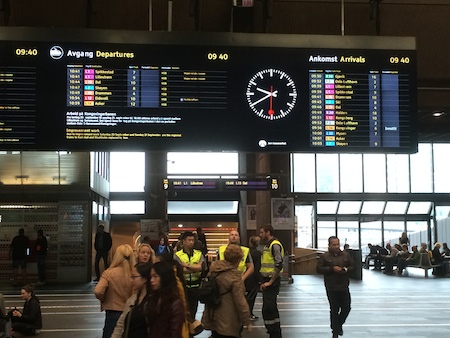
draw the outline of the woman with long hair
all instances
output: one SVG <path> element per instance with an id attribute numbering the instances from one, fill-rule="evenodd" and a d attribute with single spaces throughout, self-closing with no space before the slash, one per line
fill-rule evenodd
<path id="1" fill-rule="evenodd" d="M 151 293 L 147 305 L 147 319 L 149 327 L 149 337 L 156 338 L 182 338 L 182 329 L 185 322 L 185 310 L 178 289 L 177 282 L 172 265 L 166 262 L 158 262 L 153 265 L 150 276 Z"/>
<path id="2" fill-rule="evenodd" d="M 148 338 L 148 327 L 145 315 L 145 307 L 147 303 L 147 299 L 149 294 L 150 283 L 149 282 L 152 263 L 147 263 L 137 263 L 132 272 L 130 279 L 132 288 L 134 293 L 127 301 L 123 312 L 118 320 L 111 338 Z"/>
<path id="3" fill-rule="evenodd" d="M 146 242 L 141 242 L 143 243 L 140 243 L 136 251 L 136 254 L 137 262 L 141 263 L 142 262 L 146 263 L 147 262 L 154 263 L 155 261 L 155 253 L 150 244 Z"/>
<path id="4" fill-rule="evenodd" d="M 36 335 L 37 333 L 36 331 L 42 328 L 42 318 L 40 304 L 39 299 L 35 296 L 33 287 L 29 284 L 22 287 L 21 292 L 21 297 L 25 302 L 22 312 L 16 309 L 10 310 L 10 316 L 12 324 L 12 328 L 14 332 L 27 336 Z"/>
<path id="5" fill-rule="evenodd" d="M 165 254 L 171 254 L 172 256 L 173 252 L 172 248 L 169 244 L 167 235 L 163 234 L 160 234 L 159 238 L 159 242 L 158 245 L 155 246 L 154 249 L 156 256 L 162 255 Z"/>
<path id="6" fill-rule="evenodd" d="M 131 246 L 127 244 L 118 246 L 117 248 L 110 267 L 104 271 L 99 281 L 94 290 L 95 297 L 101 301 L 101 311 L 105 310 L 106 314 L 102 338 L 110 338 L 115 327 L 116 323 L 123 311 L 127 300 L 132 294 L 132 289 L 129 281 L 133 268 L 135 265 L 135 258 L 133 250 Z"/>

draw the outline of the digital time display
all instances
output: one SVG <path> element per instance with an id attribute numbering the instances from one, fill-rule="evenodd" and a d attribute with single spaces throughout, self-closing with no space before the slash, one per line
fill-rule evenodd
<path id="1" fill-rule="evenodd" d="M 141 32 L 82 30 L 57 30 L 14 28 L 0 28 L 0 150 L 54 150 L 109 151 L 113 150 L 160 151 L 337 152 L 388 152 L 409 153 L 417 151 L 417 127 L 416 123 L 417 97 L 415 40 L 411 38 L 327 36 L 214 33 Z M 246 181 L 236 181 L 224 189 L 239 189 Z M 180 189 L 195 185 L 180 183 Z"/>

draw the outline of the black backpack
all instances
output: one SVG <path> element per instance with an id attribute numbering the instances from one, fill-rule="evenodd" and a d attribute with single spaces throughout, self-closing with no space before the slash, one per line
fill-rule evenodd
<path id="1" fill-rule="evenodd" d="M 216 279 L 218 275 L 224 271 L 216 273 L 210 273 L 209 275 L 202 279 L 198 292 L 198 297 L 200 302 L 206 305 L 212 306 L 216 306 L 220 304 L 222 296 L 230 291 L 230 289 L 224 293 L 220 293 L 219 290 Z"/>

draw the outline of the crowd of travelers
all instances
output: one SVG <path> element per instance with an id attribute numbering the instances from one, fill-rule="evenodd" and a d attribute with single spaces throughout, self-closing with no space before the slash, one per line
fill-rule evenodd
<path id="1" fill-rule="evenodd" d="M 428 245 L 425 243 L 421 243 L 420 246 L 413 244 L 409 250 L 410 241 L 404 231 L 397 244 L 391 245 L 391 243 L 387 243 L 385 248 L 377 245 L 368 244 L 369 254 L 365 257 L 364 268 L 368 269 L 372 260 L 375 270 L 383 270 L 383 274 L 401 276 L 407 266 L 420 266 L 421 260 L 421 254 L 425 254 L 429 256 L 430 262 L 433 267 L 433 275 L 437 277 L 450 277 L 449 261 L 450 257 L 450 250 L 446 242 L 442 244 L 436 242 L 432 250 L 428 250 Z"/>
<path id="2" fill-rule="evenodd" d="M 165 234 L 161 234 L 157 244 L 152 246 L 146 237 L 134 249 L 128 244 L 121 245 L 116 248 L 112 261 L 101 275 L 94 290 L 95 296 L 99 299 L 102 311 L 106 311 L 102 338 L 187 338 L 195 336 L 204 330 L 209 330 L 213 338 L 240 337 L 245 328 L 249 333 L 252 329 L 252 321 L 258 318 L 253 314 L 254 302 L 259 291 L 263 294 L 263 318 L 270 338 L 281 338 L 281 326 L 276 302 L 279 290 L 284 252 L 283 246 L 273 235 L 274 229 L 269 225 L 260 229 L 260 236 L 251 237 L 249 243 L 251 248 L 241 245 L 239 233 L 235 230 L 230 231 L 228 243 L 219 248 L 216 261 L 208 262 L 206 238 L 200 228 L 195 232 L 185 231 L 178 240 L 170 245 Z M 200 289 L 203 278 L 212 276 L 215 278 L 221 301 L 217 304 L 206 303 L 200 320 L 196 319 L 199 301 Z M 265 245 L 264 250 L 260 251 L 260 241 Z"/>

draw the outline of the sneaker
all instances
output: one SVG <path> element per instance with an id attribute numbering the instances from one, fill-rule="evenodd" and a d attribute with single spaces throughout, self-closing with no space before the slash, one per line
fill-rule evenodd
<path id="1" fill-rule="evenodd" d="M 260 317 L 258 317 L 252 314 L 251 316 L 251 320 L 256 320 Z"/>

